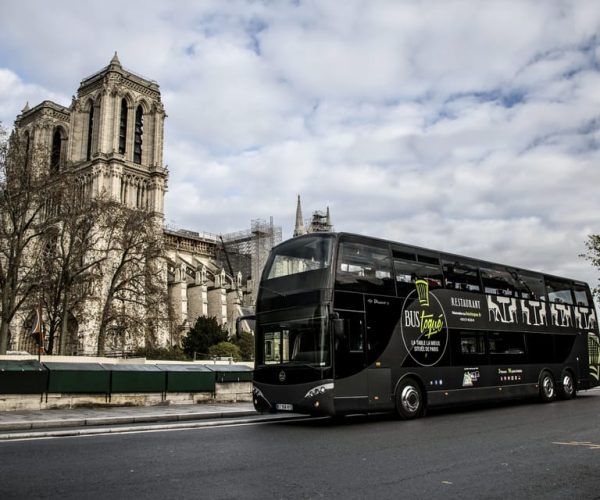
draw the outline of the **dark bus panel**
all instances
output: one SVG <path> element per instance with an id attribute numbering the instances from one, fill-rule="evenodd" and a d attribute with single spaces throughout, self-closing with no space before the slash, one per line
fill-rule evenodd
<path id="1" fill-rule="evenodd" d="M 254 404 L 258 411 L 285 411 L 330 415 L 395 410 L 403 419 L 421 416 L 427 407 L 515 397 L 538 396 L 545 401 L 574 398 L 576 391 L 600 385 L 600 344 L 596 314 L 589 288 L 585 283 L 407 245 L 350 234 L 316 233 L 286 241 L 273 249 L 260 283 L 256 311 L 256 365 L 254 375 Z"/>

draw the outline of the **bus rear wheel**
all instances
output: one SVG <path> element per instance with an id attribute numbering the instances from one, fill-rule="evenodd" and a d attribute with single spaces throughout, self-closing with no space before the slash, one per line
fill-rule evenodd
<path id="1" fill-rule="evenodd" d="M 408 378 L 401 381 L 397 388 L 395 397 L 396 411 L 399 417 L 404 420 L 414 419 L 422 415 L 424 407 L 424 403 L 422 391 L 418 383 L 413 378 Z"/>
<path id="2" fill-rule="evenodd" d="M 556 395 L 555 384 L 552 374 L 548 371 L 543 371 L 540 376 L 539 387 L 539 394 L 541 402 L 549 402 L 553 401 Z"/>
<path id="3" fill-rule="evenodd" d="M 558 388 L 558 397 L 563 400 L 567 400 L 571 399 L 575 396 L 576 392 L 576 384 L 573 376 L 569 370 L 565 370 L 562 375 L 561 379 L 561 383 Z"/>

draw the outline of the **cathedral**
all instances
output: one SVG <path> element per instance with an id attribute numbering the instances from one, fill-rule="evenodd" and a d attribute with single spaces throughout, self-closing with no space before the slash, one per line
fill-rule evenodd
<path id="1" fill-rule="evenodd" d="M 260 220 L 253 221 L 250 230 L 233 234 L 218 236 L 164 227 L 164 198 L 169 174 L 163 163 L 163 142 L 165 113 L 158 84 L 123 68 L 116 53 L 109 64 L 98 72 L 83 79 L 69 108 L 47 100 L 31 108 L 27 104 L 15 121 L 15 131 L 26 136 L 28 145 L 43 147 L 49 154 L 52 169 L 71 171 L 77 178 L 83 196 L 92 199 L 103 196 L 123 206 L 149 214 L 164 245 L 164 250 L 159 263 L 162 271 L 154 277 L 167 292 L 163 314 L 167 320 L 153 322 L 152 344 L 158 348 L 176 344 L 200 315 L 213 317 L 232 334 L 236 318 L 246 312 L 245 308 L 253 304 L 260 272 L 271 247 L 281 241 L 281 228 Z M 98 301 L 91 297 L 83 305 L 69 313 L 69 329 L 51 353 L 68 355 L 127 354 L 147 344 L 147 338 L 133 329 L 124 331 L 115 328 L 101 353 L 98 349 Z M 18 314 L 11 325 L 10 350 L 34 352 L 30 332 L 31 315 L 29 311 Z M 102 282 L 96 296 L 109 284 Z M 139 304 L 131 307 L 145 307 Z M 148 314 L 155 311 L 141 311 Z"/>

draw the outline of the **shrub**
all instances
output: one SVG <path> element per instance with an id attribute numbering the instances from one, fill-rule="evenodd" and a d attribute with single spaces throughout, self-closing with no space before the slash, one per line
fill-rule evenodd
<path id="1" fill-rule="evenodd" d="M 221 342 L 215 345 L 214 345 L 209 348 L 209 355 L 213 357 L 231 357 L 235 361 L 241 361 L 241 356 L 239 347 L 229 342 Z"/>

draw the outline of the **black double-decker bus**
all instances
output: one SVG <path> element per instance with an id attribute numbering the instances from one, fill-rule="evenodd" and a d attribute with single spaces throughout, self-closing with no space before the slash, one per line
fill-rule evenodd
<path id="1" fill-rule="evenodd" d="M 573 398 L 577 391 L 600 385 L 600 340 L 595 309 L 588 285 L 578 281 L 413 246 L 345 233 L 314 233 L 289 240 L 273 248 L 261 279 L 257 300 L 255 336 L 256 352 L 253 391 L 254 406 L 261 412 L 291 411 L 316 415 L 337 415 L 395 410 L 401 418 L 409 419 L 423 415 L 427 407 L 537 395 L 544 401 Z"/>

